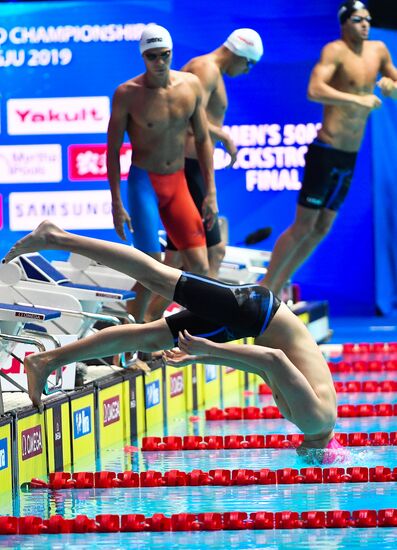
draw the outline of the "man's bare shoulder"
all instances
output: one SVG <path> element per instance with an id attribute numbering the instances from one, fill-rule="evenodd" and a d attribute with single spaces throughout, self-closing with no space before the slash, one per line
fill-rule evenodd
<path id="1" fill-rule="evenodd" d="M 199 56 L 192 59 L 182 68 L 182 71 L 189 72 L 197 75 L 201 80 L 204 74 L 207 79 L 216 79 L 221 76 L 221 72 L 219 67 L 215 61 L 214 57 L 210 54 L 205 55 Z"/>
<path id="2" fill-rule="evenodd" d="M 171 70 L 171 76 L 172 80 L 176 83 L 183 83 L 190 87 L 196 88 L 200 86 L 200 82 L 198 77 L 195 74 L 188 72 Z"/>
<path id="3" fill-rule="evenodd" d="M 382 54 L 387 53 L 389 52 L 388 48 L 384 42 L 379 40 L 370 40 L 372 41 L 367 41 L 366 44 L 367 48 L 371 50 L 372 51 L 376 51 Z"/>
<path id="4" fill-rule="evenodd" d="M 139 75 L 121 84 L 116 88 L 115 92 L 115 96 L 119 97 L 121 98 L 125 96 L 129 96 L 133 94 L 144 87 L 142 76 L 144 75 Z"/>
<path id="5" fill-rule="evenodd" d="M 182 67 L 182 71 L 195 72 L 195 70 L 200 70 L 204 69 L 219 72 L 220 70 L 217 64 L 213 55 L 211 54 L 207 54 L 199 56 L 193 58 Z"/>
<path id="6" fill-rule="evenodd" d="M 348 50 L 348 46 L 347 45 L 344 41 L 340 39 L 336 39 L 336 40 L 328 42 L 329 43 L 325 44 L 322 50 L 322 54 L 325 55 L 324 54 L 332 57 L 341 55 L 347 51 Z"/>

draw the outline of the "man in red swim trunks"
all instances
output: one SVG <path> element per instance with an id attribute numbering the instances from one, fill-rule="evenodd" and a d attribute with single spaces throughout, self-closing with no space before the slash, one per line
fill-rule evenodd
<path id="1" fill-rule="evenodd" d="M 216 219 L 218 212 L 213 170 L 212 144 L 208 130 L 206 115 L 202 103 L 202 90 L 199 79 L 193 74 L 171 70 L 172 40 L 168 30 L 157 25 L 148 25 L 143 32 L 140 42 L 140 49 L 146 68 L 145 72 L 118 86 L 113 97 L 112 113 L 108 129 L 107 169 L 112 197 L 112 209 L 114 224 L 117 234 L 126 241 L 124 226 L 125 222 L 130 229 L 137 224 L 151 224 L 150 220 L 133 213 L 132 220 L 123 205 L 120 192 L 120 151 L 126 131 L 133 149 L 133 154 L 129 182 L 129 192 L 138 187 L 156 195 L 157 204 L 164 227 L 180 251 L 185 268 L 196 273 L 205 274 L 208 270 L 208 263 L 203 221 L 211 227 Z M 193 132 L 198 158 L 206 187 L 206 194 L 201 214 L 197 209 L 189 192 L 184 173 L 184 148 L 189 127 Z M 131 303 L 131 312 L 138 321 L 142 321 L 144 309 L 150 294 L 139 292 L 138 299 Z M 159 243 L 135 242 L 135 246 L 160 260 Z M 140 193 L 144 201 L 145 193 Z"/>
<path id="2" fill-rule="evenodd" d="M 230 156 L 230 167 L 237 160 L 237 148 L 230 136 L 222 128 L 228 105 L 228 97 L 226 87 L 225 76 L 234 78 L 243 75 L 247 75 L 260 60 L 263 54 L 263 46 L 261 37 L 255 30 L 248 28 L 241 28 L 233 31 L 222 45 L 209 53 L 193 58 L 183 66 L 182 70 L 196 75 L 200 80 L 203 90 L 203 103 L 206 113 L 210 135 L 213 144 L 220 142 Z M 185 174 L 190 192 L 199 211 L 205 194 L 205 187 L 196 151 L 194 135 L 189 131 L 185 149 Z M 209 276 L 217 278 L 220 266 L 225 254 L 225 244 L 222 239 L 219 222 L 215 221 L 211 228 L 205 227 L 209 267 Z M 164 262 L 174 267 L 180 267 L 184 264 L 179 256 L 178 248 L 169 237 Z M 150 305 L 145 320 L 152 320 L 160 318 L 168 304 L 161 297 L 157 296 Z"/>

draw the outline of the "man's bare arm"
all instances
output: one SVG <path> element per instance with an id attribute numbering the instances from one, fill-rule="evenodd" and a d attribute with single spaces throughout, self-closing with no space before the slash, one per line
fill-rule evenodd
<path id="1" fill-rule="evenodd" d="M 216 90 L 219 83 L 219 79 L 222 78 L 219 68 L 209 61 L 197 59 L 189 63 L 182 68 L 183 71 L 192 73 L 197 76 L 200 81 L 202 88 L 202 105 L 206 111 L 208 104 L 212 94 Z M 210 121 L 207 115 L 207 123 L 210 136 L 213 143 L 221 142 L 231 157 L 230 167 L 236 161 L 237 149 L 233 141 L 227 132 L 224 131 L 222 127 L 217 126 Z"/>
<path id="2" fill-rule="evenodd" d="M 226 360 L 222 357 L 217 357 L 213 355 L 202 354 L 194 355 L 187 354 L 179 350 L 175 349 L 173 350 L 168 350 L 164 351 L 164 358 L 167 363 L 172 366 L 185 366 L 194 363 L 201 363 L 224 366 L 226 365 L 233 368 L 259 375 L 267 382 L 268 381 L 262 369 L 261 371 L 252 366 L 247 364 L 236 358 L 230 358 Z"/>
<path id="3" fill-rule="evenodd" d="M 382 78 L 378 81 L 377 86 L 380 88 L 383 95 L 390 98 L 397 99 L 397 69 L 394 65 L 389 51 L 386 46 L 382 44 L 384 50 L 383 59 L 381 70 Z"/>
<path id="4" fill-rule="evenodd" d="M 235 144 L 229 134 L 219 127 L 208 121 L 208 127 L 211 138 L 214 143 L 218 142 L 222 143 L 226 151 L 230 156 L 230 162 L 227 167 L 231 167 L 236 162 L 237 158 L 237 148 Z"/>
<path id="5" fill-rule="evenodd" d="M 260 375 L 266 380 L 271 387 L 278 387 L 276 391 L 280 393 L 291 413 L 293 421 L 304 431 L 307 423 L 314 419 L 314 415 L 319 411 L 319 398 L 307 379 L 303 374 L 290 360 L 282 350 L 256 345 L 245 345 L 229 343 L 216 343 L 203 338 L 192 336 L 186 331 L 179 333 L 178 344 L 179 349 L 186 354 L 199 355 L 206 355 L 208 364 L 215 363 L 219 359 L 222 364 L 233 366 L 240 369 Z M 314 412 L 310 418 L 308 411 Z"/>
<path id="6" fill-rule="evenodd" d="M 336 105 L 334 106 L 352 105 L 361 106 L 368 109 L 372 109 L 380 106 L 381 102 L 378 97 L 372 94 L 364 95 L 359 95 L 341 91 L 329 84 L 341 64 L 341 49 L 339 45 L 335 43 L 330 43 L 323 48 L 320 59 L 313 69 L 310 77 L 308 89 L 308 98 L 313 101 L 326 105 Z"/>
<path id="7" fill-rule="evenodd" d="M 120 150 L 123 143 L 124 136 L 127 126 L 128 114 L 124 104 L 124 92 L 122 87 L 119 87 L 114 94 L 112 105 L 112 111 L 108 127 L 107 136 L 107 172 L 110 188 L 112 200 L 112 209 L 114 226 L 117 233 L 121 239 L 126 240 L 124 226 L 125 222 L 132 232 L 131 220 L 122 203 L 120 188 Z"/>
<path id="8" fill-rule="evenodd" d="M 240 366 L 235 363 L 236 367 L 262 376 L 263 372 L 268 379 L 270 387 L 276 388 L 284 401 L 288 412 L 288 418 L 294 422 L 303 432 L 314 433 L 319 425 L 322 429 L 329 424 L 331 430 L 334 423 L 333 415 L 323 411 L 320 405 L 320 399 L 307 379 L 303 374 L 290 360 L 282 350 L 255 345 L 244 345 L 229 343 L 216 343 L 203 338 L 192 336 L 186 331 L 179 333 L 178 344 L 181 351 L 187 354 L 198 355 L 205 354 L 210 364 L 218 359 L 222 360 L 221 364 L 228 365 L 236 360 Z"/>

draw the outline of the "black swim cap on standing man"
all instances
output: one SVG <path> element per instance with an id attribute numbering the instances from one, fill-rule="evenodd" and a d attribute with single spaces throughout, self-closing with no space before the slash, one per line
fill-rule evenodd
<path id="1" fill-rule="evenodd" d="M 339 22 L 342 26 L 346 21 L 356 11 L 364 9 L 367 10 L 367 8 L 365 4 L 358 0 L 349 0 L 340 5 L 337 16 L 338 15 Z"/>

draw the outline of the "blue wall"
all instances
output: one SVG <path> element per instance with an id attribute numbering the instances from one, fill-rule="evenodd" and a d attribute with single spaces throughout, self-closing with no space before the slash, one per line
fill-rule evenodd
<path id="1" fill-rule="evenodd" d="M 372 124 L 372 147 L 374 166 L 374 190 L 373 195 L 375 216 L 376 286 L 376 302 L 379 312 L 385 315 L 395 313 L 397 309 L 397 249 L 396 245 L 397 225 L 397 188 L 396 184 L 397 174 L 397 102 L 390 99 L 383 99 L 383 105 L 381 109 L 374 113 Z M 397 35 L 396 31 L 374 30 L 374 37 L 385 42 L 388 46 L 393 57 L 397 61 Z"/>
<path id="2" fill-rule="evenodd" d="M 190 58 L 219 46 L 234 28 L 248 26 L 256 29 L 263 37 L 265 53 L 263 59 L 249 75 L 227 80 L 230 105 L 225 122 L 240 138 L 240 162 L 254 157 L 264 147 L 273 159 L 281 152 L 273 147 L 292 147 L 289 152 L 299 158 L 313 137 L 313 128 L 321 119 L 321 106 L 307 101 L 306 90 L 310 72 L 324 44 L 339 35 L 336 13 L 339 0 L 316 1 L 308 0 L 298 5 L 281 1 L 265 2 L 260 0 L 243 3 L 204 0 L 193 8 L 187 2 L 179 0 L 161 2 L 116 0 L 112 2 L 68 2 L 60 9 L 62 2 L 0 5 L 0 35 L 1 137 L 1 145 L 60 144 L 62 151 L 62 176 L 59 182 L 0 183 L 0 191 L 3 201 L 3 228 L 1 232 L 0 253 L 4 253 L 10 244 L 26 232 L 10 229 L 10 193 L 30 192 L 44 204 L 54 197 L 47 192 L 73 191 L 78 202 L 81 190 L 91 191 L 93 202 L 96 190 L 108 190 L 106 179 L 97 177 L 75 181 L 69 177 L 68 147 L 77 144 L 105 144 L 105 131 L 96 133 L 8 135 L 7 104 L 8 99 L 105 96 L 111 97 L 117 85 L 142 71 L 143 64 L 138 52 L 137 42 L 132 40 L 26 44 L 16 44 L 4 40 L 5 33 L 16 27 L 42 27 L 97 25 L 159 23 L 169 28 L 174 39 L 174 68 L 179 68 Z M 368 127 L 351 191 L 331 234 L 294 278 L 302 285 L 304 299 L 328 299 L 334 315 L 374 314 L 375 304 L 371 141 Z M 229 220 L 231 244 L 241 241 L 253 230 L 269 225 L 274 228 L 272 236 L 261 245 L 266 249 L 271 248 L 276 238 L 291 222 L 295 210 L 297 190 L 247 190 L 248 182 L 264 176 L 267 170 L 274 169 L 273 178 L 285 177 L 292 182 L 302 176 L 303 166 L 289 166 L 284 158 L 278 167 L 250 165 L 255 175 L 242 168 L 216 171 L 220 210 Z M 73 56 L 70 63 L 32 67 L 27 64 L 5 67 L 1 57 L 8 50 L 24 50 L 28 60 L 30 49 L 58 50 L 68 48 Z M 83 229 L 88 218 L 82 208 L 81 219 L 71 229 L 79 233 L 118 241 L 113 229 L 99 229 L 106 226 L 105 222 L 94 229 Z M 55 217 L 60 224 L 67 222 L 69 204 L 58 207 Z M 261 130 L 261 125 L 274 125 L 264 139 L 254 140 L 251 132 Z M 290 124 L 297 133 L 297 143 L 287 141 Z M 33 210 L 20 208 L 25 223 Z M 109 220 L 108 204 L 102 214 Z M 222 151 L 217 151 L 215 159 L 222 159 Z M 244 125 L 252 126 L 248 135 Z M 376 145 L 372 154 L 377 155 Z"/>

